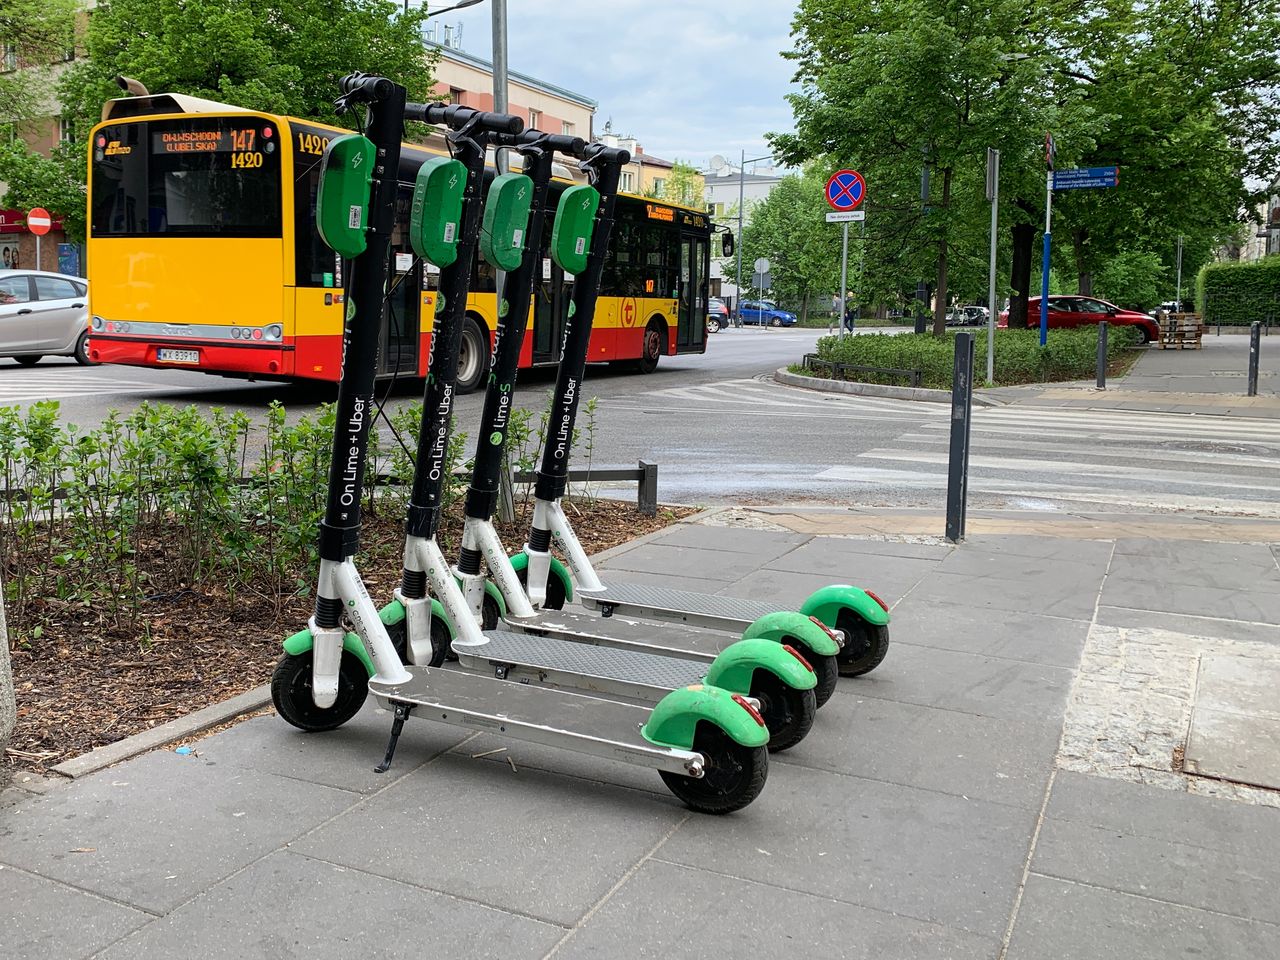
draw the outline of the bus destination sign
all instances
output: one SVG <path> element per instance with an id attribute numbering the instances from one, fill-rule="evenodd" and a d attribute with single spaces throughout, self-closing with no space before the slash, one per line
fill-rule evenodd
<path id="1" fill-rule="evenodd" d="M 261 134 L 255 127 L 243 128 L 222 128 L 191 130 L 166 130 L 152 133 L 152 153 L 157 154 L 190 153 L 250 153 L 263 148 L 259 140 L 270 138 L 270 127 L 264 128 Z"/>

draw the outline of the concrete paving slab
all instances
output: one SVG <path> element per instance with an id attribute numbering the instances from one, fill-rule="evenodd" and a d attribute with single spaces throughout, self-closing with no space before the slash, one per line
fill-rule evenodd
<path id="1" fill-rule="evenodd" d="M 279 850 L 100 954 L 101 960 L 163 960 L 198 955 L 206 960 L 274 960 L 305 957 L 309 960 L 348 960 L 359 953 L 387 960 L 418 960 L 425 956 L 464 960 L 471 958 L 539 958 L 563 935 L 563 929 L 439 893 Z"/>
<path id="2" fill-rule="evenodd" d="M 884 581 L 890 584 L 913 584 L 938 567 L 940 561 L 933 559 L 905 558 L 851 550 L 846 539 L 825 537 L 817 538 L 764 565 L 765 569 L 825 576 L 829 582 L 865 584 L 874 590 L 876 582 Z"/>
<path id="3" fill-rule="evenodd" d="M 1204 586 L 1163 584 L 1155 581 L 1108 579 L 1103 589 L 1101 602 L 1112 606 L 1240 620 L 1268 624 L 1280 623 L 1280 592 L 1261 592 L 1249 590 L 1215 588 Z"/>
<path id="4" fill-rule="evenodd" d="M 3 954 L 6 960 L 79 960 L 87 957 L 152 919 L 148 914 L 36 875 L 9 867 L 0 869 L 0 916 L 3 920 Z"/>
<path id="5" fill-rule="evenodd" d="M 652 543 L 613 557 L 608 563 L 608 570 L 665 575 L 669 584 L 674 579 L 699 578 L 724 582 L 736 580 L 760 568 L 765 563 L 761 557 L 749 553 L 725 551 L 709 551 L 659 543 Z"/>
<path id="6" fill-rule="evenodd" d="M 938 601 L 1020 612 L 1030 610 L 1042 615 L 1078 619 L 1091 619 L 1095 607 L 1099 585 L 1105 572 L 1104 567 L 1075 563 L 1061 563 L 1032 571 L 1022 570 L 1002 582 L 999 590 L 992 590 L 990 577 L 979 574 L 957 574 L 934 572 L 911 592 L 911 596 L 925 602 Z"/>
<path id="7" fill-rule="evenodd" d="M 950 928 L 751 881 L 742 880 L 651 859 L 555 954 L 566 960 L 705 960 L 713 943 L 715 955 L 731 957 L 778 955 L 816 960 L 878 960 L 894 956 L 925 960 L 960 960 L 994 957 L 1000 943 Z"/>
<path id="8" fill-rule="evenodd" d="M 839 540 L 846 550 L 855 553 L 864 553 L 882 557 L 900 557 L 906 559 L 930 560 L 939 561 L 950 555 L 957 547 L 938 538 L 920 542 L 870 537 L 833 534 L 823 539 Z"/>
<path id="9" fill-rule="evenodd" d="M 892 644 L 909 644 L 1000 658 L 1027 661 L 1075 669 L 1088 633 L 1088 621 L 1038 616 L 1033 613 L 1003 610 L 925 600 L 913 595 L 900 602 L 894 609 L 890 627 Z"/>
<path id="10" fill-rule="evenodd" d="M 1022 872 L 1035 811 L 792 766 L 787 776 L 773 777 L 758 801 L 730 818 L 690 817 L 657 854 L 662 859 L 745 879 L 751 879 L 961 929 L 989 938 L 1001 938 Z"/>
<path id="11" fill-rule="evenodd" d="M 809 595 L 821 587 L 834 583 L 852 583 L 872 590 L 892 607 L 919 582 L 919 575 L 912 569 L 881 567 L 873 563 L 859 568 L 868 572 L 867 579 L 851 576 L 852 570 L 848 567 L 808 573 L 768 569 L 759 570 L 727 586 L 720 584 L 719 594 L 776 603 L 786 608 L 797 609 Z M 890 561 L 892 563 L 906 563 L 914 565 L 922 561 Z"/>
<path id="12" fill-rule="evenodd" d="M 1103 604 L 1098 607 L 1096 622 L 1104 626 L 1169 630 L 1195 636 L 1280 645 L 1280 625 L 1237 621 L 1213 617 L 1130 609 Z"/>
<path id="13" fill-rule="evenodd" d="M 230 770 L 198 758 L 158 752 L 88 777 L 7 815 L 0 829 L 0 861 L 153 912 L 167 912 L 212 884 L 349 807 L 358 797 L 349 792 L 245 769 Z"/>
<path id="14" fill-rule="evenodd" d="M 423 886 L 558 924 L 572 925 L 687 813 L 675 800 L 604 784 L 592 784 L 525 767 L 513 772 L 507 765 L 447 755 L 424 766 L 346 815 L 292 845 L 293 850 L 389 878 Z"/>
<path id="15" fill-rule="evenodd" d="M 1001 659 L 937 649 L 892 643 L 886 661 L 873 672 L 841 683 L 841 688 L 865 696 L 935 707 L 1025 723 L 1059 726 L 1072 677 L 1071 669 L 1042 664 Z"/>
<path id="16" fill-rule="evenodd" d="M 1225 799 L 1200 796 L 1126 781 L 1059 771 L 1046 812 L 1047 817 L 1058 821 L 1082 823 L 1105 829 L 1115 835 L 1145 837 L 1159 840 L 1182 839 L 1248 859 L 1260 853 L 1280 863 L 1280 809 L 1240 803 Z"/>
<path id="17" fill-rule="evenodd" d="M 1244 585 L 1253 591 L 1280 588 L 1280 573 L 1268 548 L 1261 545 L 1231 544 L 1238 556 L 1222 558 L 1181 556 L 1158 558 L 1129 554 L 1117 555 L 1112 562 L 1108 576 L 1123 580 L 1168 584 L 1202 586 L 1223 589 L 1236 589 Z"/>
<path id="18" fill-rule="evenodd" d="M 1047 724 L 1020 728 L 1018 737 L 1011 737 L 1007 720 L 860 696 L 856 680 L 843 680 L 836 694 L 820 710 L 816 725 L 805 740 L 791 749 L 771 755 L 770 784 L 790 774 L 788 766 L 797 765 L 1039 810 L 1059 739 L 1059 730 Z"/>
<path id="19" fill-rule="evenodd" d="M 1167 565 L 1200 565 L 1206 567 L 1225 567 L 1251 571 L 1263 575 L 1277 572 L 1276 560 L 1269 544 L 1261 543 L 1217 542 L 1210 540 L 1193 539 L 1189 536 L 1184 539 L 1154 539 L 1142 537 L 1120 537 L 1115 542 L 1115 557 L 1139 557 L 1154 561 L 1155 566 L 1148 566 L 1148 570 L 1161 569 Z"/>
<path id="20" fill-rule="evenodd" d="M 199 742 L 196 748 L 204 760 L 235 767 L 243 767 L 366 794 L 379 790 L 466 738 L 470 733 L 462 728 L 425 721 L 416 721 L 413 737 L 404 737 L 396 752 L 395 765 L 387 774 L 373 773 L 373 768 L 383 757 L 390 731 L 392 715 L 369 700 L 357 716 L 339 729 L 316 734 L 298 731 L 274 714 L 253 718 Z"/>
<path id="21" fill-rule="evenodd" d="M 1196 691 L 1196 708 L 1203 707 L 1280 721 L 1280 657 L 1269 659 L 1257 657 L 1221 654 L 1206 654 L 1201 659 Z"/>
<path id="22" fill-rule="evenodd" d="M 1028 880 L 1007 956 L 1008 960 L 1168 960 L 1173 957 L 1202 957 L 1217 960 L 1241 960 L 1276 955 L 1280 947 L 1280 927 L 1055 879 L 1032 875 Z"/>
<path id="23" fill-rule="evenodd" d="M 688 522 L 673 524 L 655 543 L 667 546 L 691 547 L 699 549 L 746 553 L 767 560 L 781 555 L 806 542 L 810 538 L 802 534 L 740 528 Z"/>
<path id="24" fill-rule="evenodd" d="M 691 576 L 675 578 L 670 574 L 654 573 L 646 573 L 614 567 L 611 562 L 597 569 L 600 577 L 606 583 L 632 583 L 671 587 L 677 580 L 681 589 L 698 592 L 715 593 L 725 587 L 725 580 Z"/>
<path id="25" fill-rule="evenodd" d="M 1271 923 L 1280 922 L 1280 900 L 1275 895 L 1280 886 L 1280 862 L 1260 850 L 1247 858 L 1234 851 L 1225 851 L 1200 844 L 1194 834 L 1159 839 L 1143 836 L 1128 836 L 1103 827 L 1046 819 L 1040 832 L 1031 868 L 1038 873 L 1188 906 Z"/>
<path id="26" fill-rule="evenodd" d="M 1056 561 L 1096 564 L 1106 564 L 1111 552 L 1111 542 L 1104 539 L 1066 539 L 1049 536 L 994 534 L 967 541 L 955 550 L 941 569 L 948 572 L 963 567 L 964 558 L 980 554 L 992 554 L 1002 557 L 1022 557 Z"/>
<path id="27" fill-rule="evenodd" d="M 1280 790 L 1280 720 L 1197 706 L 1193 710 L 1184 763 L 1188 771 L 1201 775 Z"/>
<path id="28" fill-rule="evenodd" d="M 618 786 L 650 793 L 666 801 L 672 796 L 656 772 L 629 764 L 536 744 L 519 742 L 501 736 L 484 734 L 455 747 L 451 754 L 469 761 L 497 764 L 507 772 L 513 763 L 517 772 L 529 768 L 600 784 Z"/>

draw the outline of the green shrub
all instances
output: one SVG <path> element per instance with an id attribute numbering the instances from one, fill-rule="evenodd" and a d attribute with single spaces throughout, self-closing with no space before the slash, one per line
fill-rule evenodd
<path id="1" fill-rule="evenodd" d="M 1211 263 L 1202 269 L 1197 279 L 1197 303 L 1205 323 L 1217 325 L 1247 325 L 1255 321 L 1266 322 L 1280 320 L 1280 256 L 1271 256 L 1252 263 Z"/>
<path id="2" fill-rule="evenodd" d="M 1098 341 L 1098 327 L 1050 330 L 1046 347 L 1041 348 L 1037 330 L 996 330 L 995 384 L 1005 385 L 1093 378 L 1095 373 Z M 828 336 L 818 340 L 818 356 L 824 360 L 863 366 L 921 371 L 921 387 L 950 390 L 954 358 L 954 332 L 946 336 L 871 334 L 844 337 Z M 1123 352 L 1137 343 L 1138 335 L 1134 327 L 1116 326 L 1108 328 L 1108 364 L 1115 363 Z M 975 334 L 975 381 L 981 383 L 985 375 L 987 338 L 983 332 Z M 861 382 L 904 385 L 908 382 L 898 375 L 848 372 L 846 378 Z"/>

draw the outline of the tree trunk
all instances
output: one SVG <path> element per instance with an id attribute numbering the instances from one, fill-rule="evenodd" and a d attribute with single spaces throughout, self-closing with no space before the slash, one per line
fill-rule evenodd
<path id="1" fill-rule="evenodd" d="M 1010 282 L 1011 291 L 1008 326 L 1011 329 L 1023 329 L 1027 327 L 1027 301 L 1031 276 L 1032 252 L 1035 231 L 1032 223 L 1017 223 L 1011 227 L 1012 251 Z M 1015 204 L 1022 210 L 1029 213 L 1029 204 L 1020 198 Z"/>
<path id="2" fill-rule="evenodd" d="M 807 288 L 802 296 L 801 315 L 800 320 L 802 325 L 804 325 L 808 318 L 809 304 L 809 292 Z"/>
<path id="3" fill-rule="evenodd" d="M 1087 265 L 1086 243 L 1088 239 L 1088 232 L 1086 227 L 1076 227 L 1072 232 L 1073 249 L 1075 258 L 1077 273 L 1077 293 L 1084 296 L 1092 296 L 1092 275 Z"/>
<path id="4" fill-rule="evenodd" d="M 937 275 L 937 294 L 934 306 L 933 330 L 934 336 L 944 336 L 946 331 L 946 318 L 948 303 L 948 240 L 947 231 L 944 226 L 942 236 L 939 241 Z M 944 217 L 948 216 L 952 173 L 950 168 L 943 170 L 943 193 L 941 205 Z"/>

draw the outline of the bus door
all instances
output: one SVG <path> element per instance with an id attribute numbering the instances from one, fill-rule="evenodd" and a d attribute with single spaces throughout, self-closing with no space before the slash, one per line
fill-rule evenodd
<path id="1" fill-rule="evenodd" d="M 418 365 L 420 317 L 423 283 L 423 264 L 414 255 L 409 243 L 408 226 L 412 194 L 411 189 L 402 184 L 398 195 L 396 216 L 389 255 L 388 283 L 390 292 L 384 312 L 378 371 L 379 376 L 406 375 L 415 376 Z"/>
<path id="2" fill-rule="evenodd" d="M 548 257 L 544 257 L 542 263 L 542 280 L 535 286 L 534 297 L 532 363 L 537 364 L 558 362 L 559 358 L 565 318 L 569 307 L 572 289 L 571 277 L 567 279 L 562 269 Z"/>
<path id="3" fill-rule="evenodd" d="M 709 243 L 705 234 L 682 233 L 680 239 L 677 350 L 682 351 L 700 346 L 705 338 L 709 260 Z"/>

